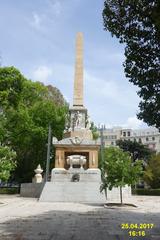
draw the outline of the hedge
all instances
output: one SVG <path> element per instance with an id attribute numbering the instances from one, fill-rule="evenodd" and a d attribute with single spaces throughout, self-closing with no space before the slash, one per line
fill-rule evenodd
<path id="1" fill-rule="evenodd" d="M 160 189 L 132 189 L 132 194 L 137 195 L 145 195 L 156 196 L 160 196 Z"/>
<path id="2" fill-rule="evenodd" d="M 0 194 L 18 194 L 20 190 L 19 187 L 0 187 Z"/>

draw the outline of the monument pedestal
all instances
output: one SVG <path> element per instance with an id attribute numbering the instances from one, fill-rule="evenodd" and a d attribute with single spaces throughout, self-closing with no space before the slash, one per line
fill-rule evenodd
<path id="1" fill-rule="evenodd" d="M 84 182 L 68 182 L 70 183 L 62 182 L 47 182 L 45 185 L 39 200 L 41 202 L 68 202 L 97 203 L 105 203 L 105 196 L 99 192 L 99 183 L 92 182 L 88 182 L 87 184 Z"/>
<path id="2" fill-rule="evenodd" d="M 73 138 L 79 136 L 80 138 L 87 139 L 92 139 L 92 134 L 91 130 L 81 129 L 75 129 L 75 130 L 70 132 L 66 132 L 64 135 L 65 138 Z"/>
<path id="3" fill-rule="evenodd" d="M 47 182 L 44 187 L 40 197 L 39 201 L 44 202 L 73 202 L 94 203 L 104 203 L 106 202 L 104 193 L 100 193 L 101 175 L 101 173 L 99 169 L 90 169 L 86 170 L 82 169 L 74 169 L 74 168 L 69 170 L 61 169 L 56 169 L 56 168 L 52 170 L 51 182 Z M 75 175 L 79 175 L 79 180 L 77 181 L 73 181 L 74 174 Z"/>

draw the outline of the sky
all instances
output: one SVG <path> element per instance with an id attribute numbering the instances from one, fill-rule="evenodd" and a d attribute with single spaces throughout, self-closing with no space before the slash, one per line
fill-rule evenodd
<path id="1" fill-rule="evenodd" d="M 35 81 L 40 81 L 47 85 L 50 84 L 60 89 L 66 100 L 72 105 L 75 58 L 75 40 L 77 32 L 83 32 L 84 40 L 84 104 L 87 109 L 92 120 L 96 124 L 105 124 L 106 127 L 119 126 L 131 128 L 141 128 L 147 126 L 135 117 L 138 112 L 138 105 L 140 100 L 137 94 L 138 89 L 125 78 L 123 66 L 124 59 L 124 46 L 119 43 L 117 39 L 112 37 L 110 32 L 104 31 L 102 13 L 104 0 L 21 0 L 0 0 L 0 30 L 1 34 L 0 43 L 0 53 L 2 66 L 15 66 L 28 78 Z"/>

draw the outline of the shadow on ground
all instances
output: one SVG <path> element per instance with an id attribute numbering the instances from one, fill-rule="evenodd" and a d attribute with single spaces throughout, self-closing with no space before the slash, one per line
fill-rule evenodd
<path id="1" fill-rule="evenodd" d="M 108 209 L 101 207 L 88 212 L 82 213 L 67 211 L 50 211 L 43 214 L 38 215 L 24 218 L 16 218 L 5 222 L 0 224 L 1 233 L 0 240 L 125 240 L 129 239 L 158 240 L 160 239 L 160 214 L 158 213 L 150 214 L 152 213 L 138 213 L 138 209 L 133 208 L 129 210 L 121 209 Z M 147 236 L 141 237 L 129 237 L 128 230 L 120 228 L 122 223 L 153 223 L 156 225 L 151 229 L 144 230 Z M 134 229 L 132 230 L 139 231 L 141 230 Z"/>

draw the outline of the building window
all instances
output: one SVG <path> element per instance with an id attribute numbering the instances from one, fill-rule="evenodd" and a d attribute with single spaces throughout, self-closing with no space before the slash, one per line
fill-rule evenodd
<path id="1" fill-rule="evenodd" d="M 152 137 L 152 140 L 155 141 L 155 137 Z"/>
<path id="2" fill-rule="evenodd" d="M 114 142 L 111 142 L 111 145 L 114 145 Z"/>
<path id="3" fill-rule="evenodd" d="M 112 139 L 116 139 L 116 136 L 114 135 L 112 135 Z"/>
<path id="4" fill-rule="evenodd" d="M 150 138 L 146 137 L 146 141 L 149 141 L 149 139 Z"/>
<path id="5" fill-rule="evenodd" d="M 138 141 L 140 143 L 142 143 L 142 141 L 140 137 Z"/>
<path id="6" fill-rule="evenodd" d="M 126 132 L 123 132 L 123 136 L 126 137 Z"/>
<path id="7" fill-rule="evenodd" d="M 130 132 L 128 131 L 127 135 L 128 133 L 128 137 L 130 137 Z"/>

